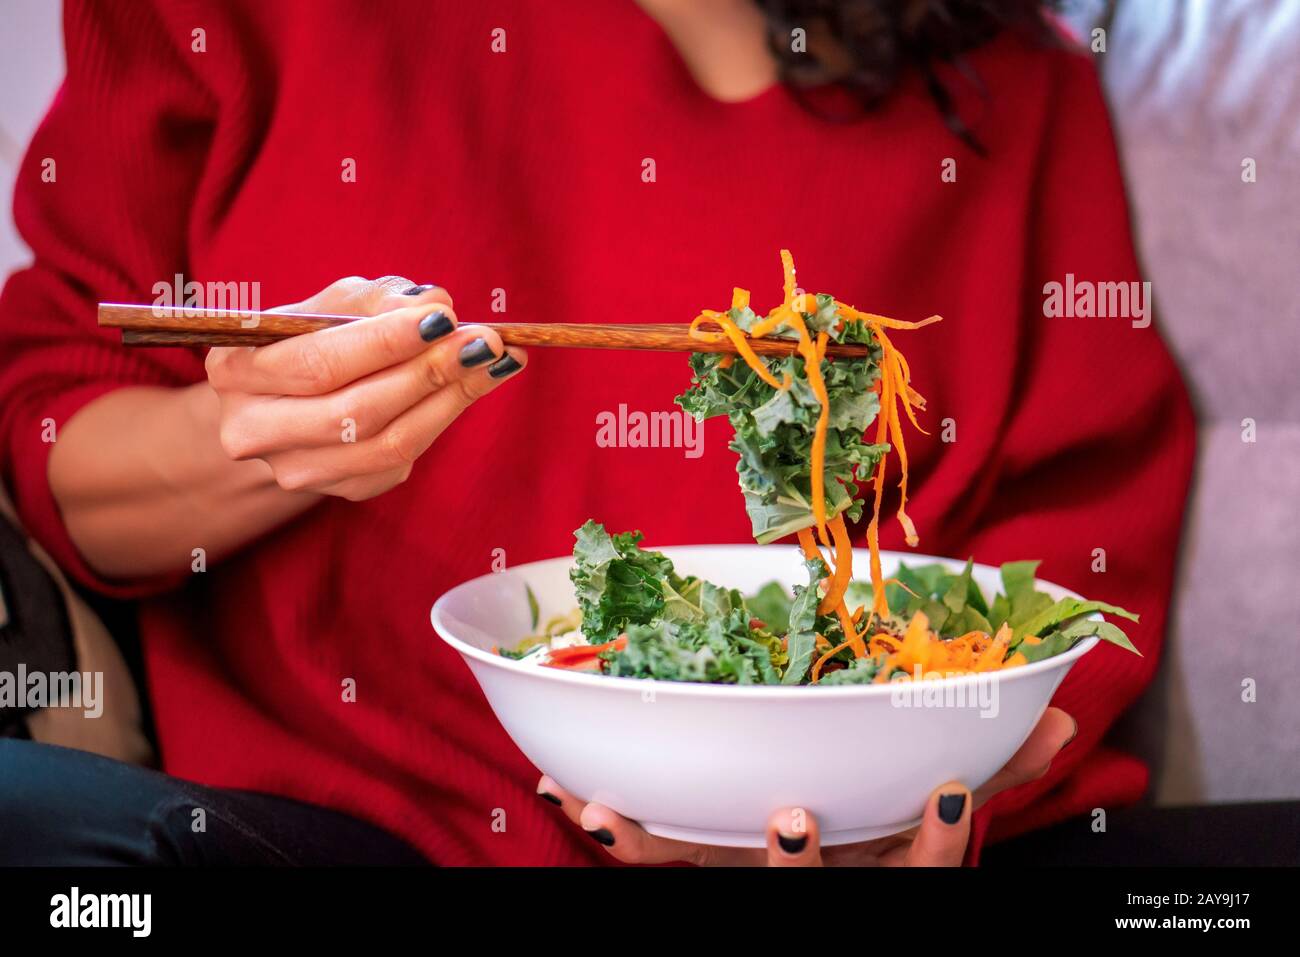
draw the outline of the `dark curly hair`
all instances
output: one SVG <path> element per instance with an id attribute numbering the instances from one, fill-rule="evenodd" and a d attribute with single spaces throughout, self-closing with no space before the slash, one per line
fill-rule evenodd
<path id="1" fill-rule="evenodd" d="M 984 148 L 955 110 L 951 94 L 936 75 L 935 66 L 942 63 L 953 65 L 983 93 L 978 79 L 962 60 L 962 54 L 986 42 L 1005 29 L 1018 29 L 1044 45 L 1060 43 L 1046 12 L 1060 6 L 1061 0 L 755 0 L 768 19 L 770 46 L 780 68 L 782 80 L 808 108 L 830 119 L 847 119 L 843 115 L 826 116 L 802 93 L 812 87 L 834 84 L 849 92 L 863 111 L 877 107 L 894 89 L 907 70 L 916 70 L 923 78 L 928 91 L 947 127 L 977 153 L 984 156 Z M 805 30 L 806 52 L 796 52 L 790 39 L 796 27 Z"/>

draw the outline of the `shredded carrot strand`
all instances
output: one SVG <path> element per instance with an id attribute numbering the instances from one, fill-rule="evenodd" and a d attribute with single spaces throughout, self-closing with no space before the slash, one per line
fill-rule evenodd
<path id="1" fill-rule="evenodd" d="M 822 331 L 815 345 L 811 344 L 804 351 L 807 359 L 806 372 L 811 387 L 821 406 L 815 429 L 811 453 L 811 492 L 813 500 L 813 510 L 823 542 L 827 540 L 826 531 L 827 519 L 825 501 L 825 456 L 827 435 L 829 424 L 830 403 L 826 386 L 820 367 L 828 335 Z"/>
<path id="2" fill-rule="evenodd" d="M 866 647 L 861 636 L 856 630 L 855 623 L 842 598 L 835 609 L 843 630 L 846 634 L 849 645 L 852 649 L 856 658 L 866 657 L 867 652 Z"/>
<path id="3" fill-rule="evenodd" d="M 923 434 L 928 434 L 918 423 L 913 410 L 924 410 L 926 405 L 924 397 L 910 387 L 910 370 L 905 360 L 882 330 L 873 330 L 877 337 L 885 354 L 896 368 L 896 394 L 904 395 L 904 411 L 914 427 Z"/>
<path id="4" fill-rule="evenodd" d="M 824 653 L 814 664 L 811 671 L 811 683 L 817 683 L 820 677 L 821 670 L 827 661 L 846 648 L 850 647 L 855 637 L 851 637 Z"/>
<path id="5" fill-rule="evenodd" d="M 811 673 L 811 682 L 816 683 L 820 678 L 821 671 L 827 661 L 846 648 L 851 648 L 857 658 L 865 657 L 868 652 L 861 635 L 856 631 L 854 616 L 849 614 L 845 605 L 841 599 L 836 609 L 843 629 L 847 637 L 843 642 L 823 653 L 814 664 Z"/>
<path id="6" fill-rule="evenodd" d="M 692 338 L 702 341 L 711 342 L 719 342 L 726 336 L 721 332 L 714 332 L 701 329 L 701 324 L 705 322 L 716 322 L 719 314 L 706 309 L 693 319 L 688 330 L 688 335 Z"/>
<path id="7" fill-rule="evenodd" d="M 942 316 L 933 315 L 923 320 L 914 322 L 894 319 L 887 317 L 862 312 L 849 305 L 837 301 L 838 311 L 847 318 L 864 321 L 873 326 L 902 330 L 915 330 L 942 321 Z"/>
<path id="8" fill-rule="evenodd" d="M 852 547 L 842 514 L 838 514 L 830 521 L 829 526 L 835 545 L 835 572 L 827 591 L 818 608 L 819 614 L 826 614 L 840 606 L 844 595 L 849 584 L 852 565 Z"/>
<path id="9" fill-rule="evenodd" d="M 1012 636 L 1012 629 L 1004 622 L 989 645 L 975 660 L 972 666 L 972 670 L 979 671 L 998 670 L 1002 664 Z"/>
<path id="10" fill-rule="evenodd" d="M 870 577 L 873 588 L 873 615 L 882 619 L 889 616 L 889 612 L 879 554 L 879 520 L 887 462 L 887 456 L 882 455 L 878 462 L 874 478 L 874 493 L 872 517 L 868 525 L 867 536 L 870 559 Z M 893 385 L 892 374 L 886 365 L 881 366 L 881 407 L 877 421 L 876 444 L 883 442 L 888 432 L 888 422 L 885 410 L 893 407 Z"/>
<path id="11" fill-rule="evenodd" d="M 817 559 L 824 559 L 814 541 L 811 531 L 807 526 L 798 530 L 797 537 L 806 559 L 810 560 Z"/>
<path id="12" fill-rule="evenodd" d="M 810 561 L 820 559 L 825 564 L 827 560 L 815 543 L 811 529 L 806 527 L 798 530 L 796 534 L 805 558 Z M 816 647 L 821 648 L 829 645 L 829 641 L 819 634 L 815 643 Z"/>
<path id="13" fill-rule="evenodd" d="M 820 539 L 824 542 L 829 542 L 826 528 L 827 518 L 825 503 L 825 478 L 824 471 L 826 438 L 829 422 L 829 399 L 820 367 L 821 360 L 817 345 L 812 338 L 800 314 L 792 313 L 789 322 L 799 334 L 798 352 L 805 358 L 805 373 L 811 389 L 819 402 L 820 410 L 812 441 L 810 474 L 812 509 Z"/>
<path id="14" fill-rule="evenodd" d="M 706 316 L 719 326 L 723 335 L 731 340 L 739 354 L 756 374 L 766 383 L 779 390 L 789 389 L 791 382 L 788 374 L 784 382 L 778 381 L 768 370 L 761 358 L 752 350 L 743 331 L 725 314 Z M 698 339 L 709 337 L 706 341 L 718 341 L 722 337 L 712 338 L 715 334 L 699 330 L 693 321 L 689 335 Z"/>
<path id="15" fill-rule="evenodd" d="M 791 312 L 785 305 L 779 305 L 769 312 L 767 316 L 754 324 L 750 333 L 753 338 L 764 338 L 784 323 Z"/>
<path id="16" fill-rule="evenodd" d="M 908 472 L 908 460 L 901 426 L 896 415 L 890 419 L 890 440 L 898 457 L 901 476 L 899 485 L 900 491 L 900 502 L 896 517 L 904 529 L 905 539 L 909 546 L 915 547 L 919 541 L 914 525 L 906 512 Z"/>
<path id="17" fill-rule="evenodd" d="M 816 682 L 826 661 L 847 647 L 859 657 L 867 654 L 866 628 L 859 634 L 859 621 L 869 625 L 871 616 L 881 620 L 890 616 L 885 587 L 898 581 L 883 577 L 879 552 L 879 527 L 888 456 L 882 454 L 874 470 L 872 514 L 866 532 L 874 596 L 869 617 L 861 607 L 851 614 L 843 598 L 852 580 L 852 541 L 842 513 L 828 515 L 825 482 L 826 446 L 829 428 L 830 402 L 822 369 L 831 335 L 825 330 L 812 335 L 804 318 L 818 312 L 817 296 L 798 291 L 794 262 L 789 250 L 780 250 L 783 271 L 782 302 L 752 324 L 747 336 L 730 314 L 705 310 L 690 324 L 690 335 L 698 340 L 716 343 L 729 338 L 741 358 L 768 386 L 786 390 L 793 384 L 788 372 L 780 382 L 748 343 L 783 329 L 797 336 L 796 353 L 803 358 L 808 384 L 820 406 L 810 449 L 810 488 L 812 524 L 796 532 L 806 559 L 820 558 L 829 570 L 818 613 L 836 612 L 845 631 L 845 642 L 823 654 L 814 665 L 811 679 Z M 914 525 L 906 511 L 909 466 L 901 418 L 924 434 L 915 413 L 925 409 L 925 398 L 911 386 L 911 371 L 906 359 L 895 347 L 884 330 L 916 330 L 941 320 L 935 315 L 914 323 L 864 312 L 835 299 L 837 333 L 848 320 L 866 323 L 881 350 L 878 381 L 872 386 L 881 398 L 875 433 L 875 444 L 888 443 L 898 456 L 900 471 L 900 503 L 897 516 L 909 546 L 919 544 Z M 919 613 L 908 625 L 909 653 L 925 668 L 933 654 L 912 629 L 919 627 L 928 639 L 928 621 Z M 750 309 L 750 291 L 734 287 L 731 310 Z M 972 649 L 965 644 L 954 646 L 952 653 L 965 657 Z M 818 541 L 835 554 L 833 562 L 824 555 Z M 734 363 L 733 355 L 720 360 L 725 369 Z M 980 655 L 988 655 L 999 642 L 995 640 Z M 949 654 L 934 653 L 937 666 Z M 702 328 L 706 322 L 715 325 L 718 331 Z M 830 644 L 819 637 L 819 646 Z"/>

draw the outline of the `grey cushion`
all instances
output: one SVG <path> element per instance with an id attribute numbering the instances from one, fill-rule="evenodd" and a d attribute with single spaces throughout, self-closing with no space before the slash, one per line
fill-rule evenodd
<path id="1" fill-rule="evenodd" d="M 1300 5 L 1291 0 L 1221 0 L 1199 4 L 1177 0 L 1118 0 L 1109 18 L 1106 52 L 1097 57 L 1118 131 L 1143 265 L 1153 285 L 1158 321 L 1192 388 L 1200 419 L 1199 459 L 1171 628 L 1170 652 L 1155 689 L 1126 725 L 1132 743 L 1154 762 L 1153 797 L 1159 804 L 1300 798 L 1300 501 L 1300 70 Z M 1095 2 L 1077 18 L 1081 27 L 1108 20 Z M 1242 161 L 1255 159 L 1256 183 L 1242 182 Z M 1256 442 L 1243 442 L 1243 419 L 1255 420 Z M 1243 681 L 1255 682 L 1257 701 L 1243 702 Z"/>

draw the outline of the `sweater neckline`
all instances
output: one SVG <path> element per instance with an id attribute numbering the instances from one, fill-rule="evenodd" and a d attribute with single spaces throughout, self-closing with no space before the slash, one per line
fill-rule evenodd
<path id="1" fill-rule="evenodd" d="M 700 84 L 677 48 L 662 27 L 647 13 L 636 6 L 635 10 L 672 79 L 681 91 L 699 103 L 715 109 L 737 112 L 776 100 L 786 87 L 778 78 L 747 97 L 736 100 L 725 100 L 711 93 Z"/>

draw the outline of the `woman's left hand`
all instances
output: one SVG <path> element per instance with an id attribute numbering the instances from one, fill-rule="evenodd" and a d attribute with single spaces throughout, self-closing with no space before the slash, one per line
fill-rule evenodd
<path id="1" fill-rule="evenodd" d="M 705 866 L 941 866 L 960 866 L 969 840 L 971 812 L 998 792 L 1044 776 L 1057 753 L 1071 741 L 1078 729 L 1074 719 L 1060 709 L 1049 707 L 1025 743 L 1002 770 L 974 793 L 956 781 L 936 789 L 929 798 L 920 825 L 875 841 L 820 849 L 818 825 L 812 814 L 797 808 L 778 809 L 768 820 L 766 849 L 734 848 L 694 844 L 652 836 L 635 823 L 601 805 L 585 803 L 564 791 L 548 776 L 541 777 L 537 793 L 558 804 L 569 818 L 605 847 L 612 856 L 625 863 L 657 864 L 680 861 Z"/>

